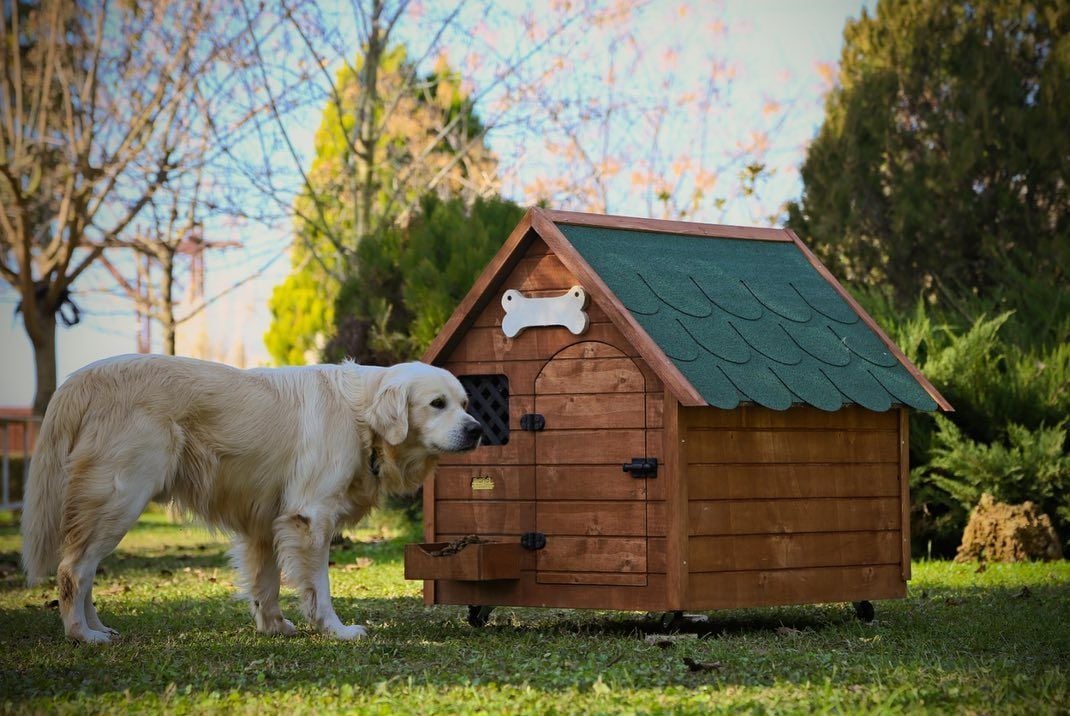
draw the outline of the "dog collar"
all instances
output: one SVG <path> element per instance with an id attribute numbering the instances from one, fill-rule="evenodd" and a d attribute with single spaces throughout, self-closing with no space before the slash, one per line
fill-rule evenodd
<path id="1" fill-rule="evenodd" d="M 369 462 L 369 469 L 372 474 L 377 477 L 379 476 L 381 464 L 381 457 L 379 449 L 373 447 L 370 453 Z"/>

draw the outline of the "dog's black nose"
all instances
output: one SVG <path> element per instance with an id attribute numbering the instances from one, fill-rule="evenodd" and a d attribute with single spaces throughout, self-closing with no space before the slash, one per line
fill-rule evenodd
<path id="1" fill-rule="evenodd" d="M 466 429 L 466 435 L 469 439 L 474 440 L 479 437 L 483 434 L 483 429 L 481 423 L 476 422 L 469 425 Z"/>

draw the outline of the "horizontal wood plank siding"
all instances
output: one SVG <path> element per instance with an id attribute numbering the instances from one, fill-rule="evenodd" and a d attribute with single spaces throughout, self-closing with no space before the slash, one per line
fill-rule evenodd
<path id="1" fill-rule="evenodd" d="M 537 505 L 538 530 L 550 535 L 597 536 L 665 536 L 665 503 L 633 501 L 610 502 L 606 501 L 557 501 L 540 499 Z"/>
<path id="2" fill-rule="evenodd" d="M 714 609 L 901 598 L 906 595 L 906 586 L 900 575 L 900 565 L 895 564 L 864 566 L 723 572 L 703 572 L 689 574 L 688 609 Z"/>
<path id="3" fill-rule="evenodd" d="M 605 464 L 612 459 L 613 464 L 619 466 L 634 456 L 642 456 L 646 450 L 645 433 L 642 429 L 633 429 L 605 430 L 596 429 L 592 430 L 545 431 L 538 433 L 539 465 L 572 464 Z"/>
<path id="4" fill-rule="evenodd" d="M 617 584 L 567 583 L 562 576 L 554 583 L 541 583 L 536 580 L 537 571 L 521 572 L 521 579 L 489 582 L 436 581 L 435 597 L 436 603 L 466 605 L 476 604 L 568 608 L 586 608 L 651 611 L 665 609 L 666 574 L 629 575 L 616 576 L 608 574 L 596 576 L 606 581 L 617 581 Z M 637 583 L 640 576 L 646 581 L 645 586 Z M 628 579 L 632 584 L 620 584 L 620 579 Z"/>
<path id="5" fill-rule="evenodd" d="M 702 500 L 731 499 L 790 499 L 820 497 L 894 497 L 899 495 L 898 465 L 893 463 L 849 464 L 756 464 L 741 465 L 692 465 L 688 467 L 688 493 L 691 499 Z"/>
<path id="6" fill-rule="evenodd" d="M 535 496 L 535 468 L 531 466 L 474 466 L 440 465 L 436 472 L 436 494 L 439 500 L 532 500 Z M 477 486 L 483 489 L 473 489 L 473 480 Z"/>
<path id="7" fill-rule="evenodd" d="M 877 413 L 853 407 L 830 413 L 809 408 L 776 411 L 750 406 L 731 411 L 703 408 L 680 409 L 681 459 L 687 487 L 688 559 L 687 608 L 707 609 L 900 597 L 906 592 L 900 572 L 902 523 L 898 417 L 895 412 Z"/>
<path id="8" fill-rule="evenodd" d="M 548 536 L 545 548 L 541 550 L 538 556 L 539 569 L 549 571 L 635 572 L 642 573 L 647 571 L 647 547 L 645 537 L 631 538 L 619 538 L 601 537 L 593 538 Z"/>
<path id="9" fill-rule="evenodd" d="M 627 544 L 632 538 L 608 538 L 562 537 L 558 536 L 548 540 L 546 548 L 538 551 L 526 550 L 521 551 L 521 571 L 535 571 L 537 564 L 537 557 L 541 557 L 548 549 L 550 554 L 555 554 L 557 568 L 564 570 L 573 568 L 575 564 L 568 561 L 570 555 L 583 554 L 585 550 L 601 549 L 606 564 L 612 564 L 623 557 L 613 557 L 614 552 L 619 552 L 626 545 L 630 550 L 637 545 Z M 662 538 L 652 538 L 647 541 L 646 572 L 662 574 L 666 572 L 666 540 Z M 504 534 L 484 534 L 480 537 L 493 542 L 518 542 L 517 536 Z M 439 535 L 439 542 L 450 542 L 462 538 L 464 534 L 443 533 Z M 629 557 L 634 560 L 636 553 L 632 552 Z"/>
<path id="10" fill-rule="evenodd" d="M 689 501 L 690 535 L 705 535 L 782 534 L 808 532 L 878 530 L 898 530 L 900 521 L 899 498 L 819 498 L 792 500 L 743 500 Z"/>
<path id="11" fill-rule="evenodd" d="M 608 357 L 589 359 L 570 359 L 556 358 L 545 367 L 536 380 L 536 393 L 541 397 L 545 395 L 579 393 L 596 394 L 645 392 L 645 378 L 632 359 L 625 357 Z"/>
<path id="12" fill-rule="evenodd" d="M 582 571 L 557 572 L 545 570 L 538 571 L 538 583 L 544 584 L 593 585 L 605 585 L 635 587 L 644 587 L 647 583 L 647 573 L 609 572 L 599 572 L 586 569 Z"/>
<path id="13" fill-rule="evenodd" d="M 745 535 L 693 537 L 690 541 L 690 566 L 693 571 L 701 572 L 888 564 L 899 563 L 899 532 L 894 530 L 884 531 L 837 532 L 775 535 Z"/>
<path id="14" fill-rule="evenodd" d="M 713 431 L 689 431 L 688 462 L 692 464 L 765 463 L 799 464 L 806 463 L 898 463 L 898 448 L 897 431 L 805 430 L 725 429 Z"/>
<path id="15" fill-rule="evenodd" d="M 555 465 L 538 467 L 539 482 L 538 487 L 540 498 L 555 500 L 586 500 L 593 501 L 616 500 L 664 500 L 662 484 L 657 480 L 636 479 L 623 472 L 620 465 L 609 465 Z"/>
<path id="16" fill-rule="evenodd" d="M 510 535 L 519 535 L 534 528 L 535 503 L 523 501 L 498 501 L 444 500 L 440 499 L 436 503 L 435 524 L 438 535 L 447 533 L 466 535 L 470 534 L 483 535 L 489 534 Z"/>
<path id="17" fill-rule="evenodd" d="M 573 430 L 589 428 L 594 425 L 607 429 L 618 429 L 622 428 L 641 429 L 645 427 L 647 417 L 642 396 L 627 392 L 592 394 L 585 392 L 578 392 L 570 394 L 538 395 L 538 412 L 544 416 L 548 428 Z M 582 389 L 587 392 L 588 388 L 585 382 Z"/>

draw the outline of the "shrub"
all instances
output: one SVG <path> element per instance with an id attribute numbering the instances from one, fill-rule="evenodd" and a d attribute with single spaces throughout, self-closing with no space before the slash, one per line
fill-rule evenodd
<path id="1" fill-rule="evenodd" d="M 957 301 L 954 308 L 917 303 L 909 313 L 898 313 L 888 292 L 870 288 L 857 291 L 862 303 L 902 349 L 952 404 L 956 411 L 947 415 L 915 414 L 911 419 L 911 484 L 915 553 L 931 550 L 944 557 L 953 554 L 970 509 L 985 490 L 1008 502 L 1034 501 L 1048 513 L 1063 539 L 1070 535 L 1070 505 L 1064 495 L 1069 487 L 1066 418 L 1070 413 L 1070 344 L 1065 339 L 1066 317 L 1044 315 L 1034 306 L 1020 314 L 1010 310 L 990 316 L 983 311 L 994 303 L 972 298 Z M 1064 289 L 1050 296 L 1051 306 L 1063 305 Z M 1052 293 L 1036 288 L 1028 295 Z"/>

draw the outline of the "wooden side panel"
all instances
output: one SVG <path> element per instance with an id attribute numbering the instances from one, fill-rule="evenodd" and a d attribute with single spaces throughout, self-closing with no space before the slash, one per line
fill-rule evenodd
<path id="1" fill-rule="evenodd" d="M 690 564 L 694 571 L 701 572 L 820 567 L 885 564 L 897 564 L 899 560 L 899 532 L 895 530 L 882 531 L 836 532 L 772 535 L 768 534 L 694 537 L 690 542 Z"/>
<path id="2" fill-rule="evenodd" d="M 686 407 L 681 412 L 684 436 L 682 458 L 687 487 L 688 557 L 687 608 L 717 608 L 889 598 L 906 594 L 901 570 L 903 521 L 899 415 L 852 408 L 830 413 L 808 408 L 773 411 L 756 406 L 730 411 Z"/>
<path id="3" fill-rule="evenodd" d="M 827 498 L 829 499 L 689 501 L 690 535 L 786 534 L 808 532 L 878 530 L 900 530 L 900 501 L 896 498 Z"/>
<path id="4" fill-rule="evenodd" d="M 690 575 L 688 609 L 715 609 L 744 607 L 900 598 L 906 595 L 906 584 L 901 578 L 899 564 L 865 566 L 694 573 Z"/>
<path id="5" fill-rule="evenodd" d="M 808 430 L 796 431 L 760 429 L 726 429 L 714 431 L 693 431 L 689 449 L 689 462 L 698 464 L 751 463 L 777 463 L 788 464 L 811 463 L 897 463 L 899 458 L 897 431 Z"/>
<path id="6" fill-rule="evenodd" d="M 741 465 L 690 465 L 688 472 L 688 491 L 692 500 L 787 499 L 833 497 L 898 497 L 900 493 L 899 465 L 895 463 L 849 464 L 769 464 L 756 463 Z"/>

